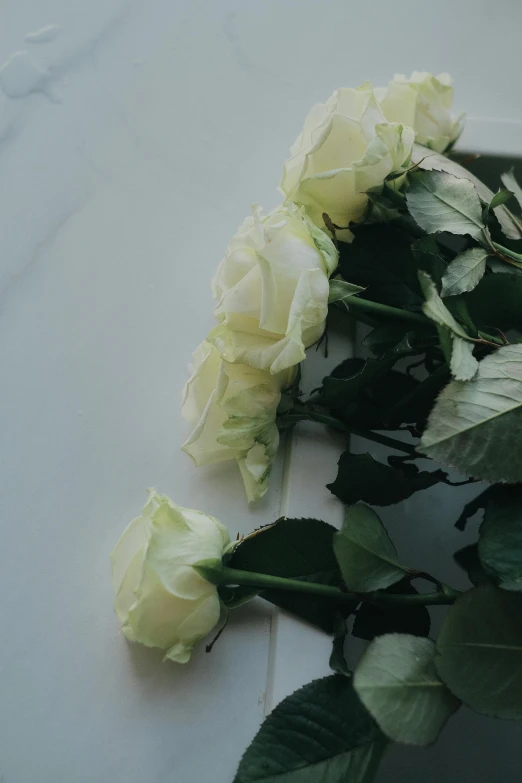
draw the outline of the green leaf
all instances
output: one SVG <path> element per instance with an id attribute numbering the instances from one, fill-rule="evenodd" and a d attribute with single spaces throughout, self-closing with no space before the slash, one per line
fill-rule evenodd
<path id="1" fill-rule="evenodd" d="M 407 334 L 400 343 L 396 345 L 378 360 L 372 358 L 365 360 L 358 358 L 350 358 L 334 369 L 331 375 L 324 378 L 322 385 L 322 403 L 331 408 L 341 408 L 354 401 L 365 387 L 375 383 L 387 373 L 400 358 L 410 355 L 414 352 Z"/>
<path id="2" fill-rule="evenodd" d="M 435 171 L 420 171 L 410 175 L 411 185 L 406 197 L 409 212 L 420 227 L 429 233 L 448 232 L 461 235 L 467 234 L 476 239 L 480 237 L 484 226 L 481 203 L 474 185 L 467 179 L 461 179 L 448 173 Z"/>
<path id="3" fill-rule="evenodd" d="M 458 519 L 455 524 L 456 528 L 461 531 L 465 530 L 467 523 L 478 511 L 486 508 L 487 502 L 493 487 L 487 487 L 484 491 L 465 505 Z"/>
<path id="4" fill-rule="evenodd" d="M 522 444 L 519 433 L 522 422 L 522 345 L 508 345 L 499 349 L 481 361 L 476 376 L 469 382 L 453 381 L 448 384 L 440 395 L 430 416 L 418 450 L 430 457 L 454 468 L 465 474 L 495 482 L 502 481 L 513 483 L 522 481 Z"/>
<path id="5" fill-rule="evenodd" d="M 370 350 L 375 355 L 379 357 L 406 338 L 412 345 L 413 334 L 411 331 L 411 325 L 402 323 L 389 323 L 376 327 L 362 340 L 362 344 Z"/>
<path id="6" fill-rule="evenodd" d="M 369 454 L 355 454 L 345 451 L 341 456 L 338 463 L 338 473 L 334 482 L 326 487 L 345 504 L 352 505 L 361 500 L 372 505 L 383 506 L 398 503 L 418 491 L 431 487 L 445 478 L 447 474 L 440 470 L 429 472 L 424 471 L 411 474 L 406 473 L 397 468 L 378 462 Z"/>
<path id="7" fill-rule="evenodd" d="M 377 188 L 367 191 L 370 206 L 368 214 L 365 219 L 365 223 L 378 224 L 385 223 L 403 218 L 409 218 L 404 209 L 401 209 L 402 204 L 398 204 L 388 197 L 388 193 L 382 188 Z"/>
<path id="8" fill-rule="evenodd" d="M 342 303 L 351 297 L 365 290 L 365 287 L 358 286 L 345 281 L 339 277 L 337 277 L 330 280 L 329 287 L 329 293 L 328 304 L 338 303 Z"/>
<path id="9" fill-rule="evenodd" d="M 375 419 L 377 423 L 370 428 L 377 429 L 396 429 L 404 421 L 410 417 L 409 412 L 402 408 L 402 402 L 412 394 L 419 387 L 419 382 L 409 374 L 399 372 L 395 370 L 390 370 L 377 382 L 369 385 L 365 390 L 365 394 L 368 401 L 373 404 L 376 414 Z M 358 417 L 358 405 L 351 420 L 359 427 L 363 426 Z M 404 416 L 399 418 L 394 411 L 403 409 Z"/>
<path id="10" fill-rule="evenodd" d="M 473 355 L 474 345 L 470 342 L 464 340 L 454 335 L 452 343 L 452 348 L 450 366 L 451 373 L 456 380 L 461 381 L 469 381 L 476 375 L 479 364 Z"/>
<path id="11" fill-rule="evenodd" d="M 452 296 L 471 291 L 477 285 L 484 274 L 486 266 L 486 260 L 489 254 L 487 250 L 478 247 L 468 249 L 454 258 L 449 264 L 442 278 L 442 297 Z"/>
<path id="12" fill-rule="evenodd" d="M 503 591 L 488 583 L 483 583 L 461 596 L 446 614 L 437 642 L 436 666 L 440 676 L 450 689 L 463 703 L 480 713 L 503 718 L 522 719 L 522 594 Z"/>
<path id="13" fill-rule="evenodd" d="M 374 366 L 377 371 L 360 374 L 365 366 L 365 360 L 360 358 L 347 359 L 333 371 L 331 378 L 342 378 L 348 382 L 339 384 L 334 381 L 326 381 L 326 395 L 323 388 L 322 404 L 328 406 L 337 419 L 348 425 L 353 424 L 360 429 L 395 429 L 404 419 L 398 417 L 391 409 L 400 408 L 403 414 L 408 418 L 408 408 L 400 405 L 420 383 L 407 374 L 391 370 L 382 375 L 380 370 Z"/>
<path id="14" fill-rule="evenodd" d="M 419 271 L 419 279 L 422 290 L 426 300 L 422 308 L 425 315 L 439 325 L 447 328 L 454 334 L 466 340 L 470 339 L 467 334 L 454 318 L 442 300 L 432 279 L 425 272 Z"/>
<path id="15" fill-rule="evenodd" d="M 246 538 L 236 549 L 226 565 L 232 568 L 336 586 L 342 584 L 342 577 L 333 549 L 333 539 L 336 529 L 323 521 L 314 519 L 291 519 L 283 518 L 274 524 L 262 528 Z M 264 590 L 259 593 L 262 598 L 290 612 L 329 633 L 333 633 L 341 607 L 330 600 L 315 596 L 308 596 L 280 590 Z M 355 600 L 353 604 L 342 604 L 342 612 L 347 616 L 357 605 Z"/>
<path id="16" fill-rule="evenodd" d="M 493 327 L 506 331 L 513 329 L 522 330 L 522 277 L 518 274 L 508 273 L 504 274 L 488 274 L 480 282 L 477 287 L 466 296 L 468 307 L 473 320 L 485 329 Z"/>
<path id="17" fill-rule="evenodd" d="M 329 667 L 335 672 L 347 676 L 351 676 L 351 672 L 348 667 L 344 652 L 344 646 L 347 634 L 347 630 L 345 618 L 340 616 L 336 624 L 332 646 L 332 650 L 329 661 Z"/>
<path id="18" fill-rule="evenodd" d="M 517 591 L 522 591 L 522 486 L 505 486 L 501 485 L 493 488 L 488 501 L 483 521 L 480 528 L 478 547 L 478 553 L 482 564 L 488 573 L 492 574 L 499 581 L 499 586 L 506 590 Z"/>
<path id="19" fill-rule="evenodd" d="M 490 271 L 496 274 L 510 274 L 514 276 L 522 276 L 522 269 L 508 264 L 508 263 L 495 256 L 490 256 L 487 262 L 487 266 Z"/>
<path id="20" fill-rule="evenodd" d="M 365 601 L 356 612 L 351 635 L 370 641 L 383 634 L 398 633 L 411 634 L 417 636 L 428 636 L 431 624 L 429 610 L 424 606 L 378 606 Z M 407 577 L 387 588 L 384 592 L 390 592 L 394 594 L 416 594 L 417 590 L 411 585 Z"/>
<path id="21" fill-rule="evenodd" d="M 467 332 L 472 338 L 478 337 L 478 331 L 469 313 L 466 301 L 466 295 L 456 295 L 458 296 L 447 297 L 444 302 L 444 303 L 452 315 Z"/>
<path id="22" fill-rule="evenodd" d="M 387 736 L 396 742 L 424 746 L 434 742 L 448 719 L 459 706 L 459 702 L 440 679 L 434 663 L 435 643 L 430 639 L 404 634 L 389 634 L 377 638 L 372 642 L 363 656 L 354 674 L 354 687 L 362 702 Z"/>
<path id="23" fill-rule="evenodd" d="M 512 168 L 506 172 L 501 175 L 501 180 L 504 185 L 508 190 L 512 192 L 520 208 L 522 209 L 522 189 L 518 183 L 514 175 L 514 169 Z"/>
<path id="24" fill-rule="evenodd" d="M 343 617 L 347 617 L 357 609 L 358 602 L 356 599 L 339 603 L 329 599 L 313 595 L 300 595 L 291 591 L 279 590 L 266 590 L 259 593 L 260 597 L 296 616 L 330 635 L 335 632 L 336 617 L 341 613 Z M 342 586 L 342 580 L 339 569 L 320 572 L 304 575 L 296 575 L 292 578 L 302 581 L 337 587 Z"/>
<path id="25" fill-rule="evenodd" d="M 334 535 L 334 551 L 340 567 L 345 585 L 349 591 L 366 592 L 385 588 L 403 578 L 408 570 L 397 563 L 397 553 L 394 546 L 377 514 L 369 507 L 361 504 L 347 508 L 341 530 Z"/>
<path id="26" fill-rule="evenodd" d="M 322 403 L 332 408 L 338 408 L 343 407 L 354 401 L 363 389 L 368 385 L 383 376 L 394 362 L 386 362 L 382 360 L 371 359 L 363 360 L 357 358 L 343 362 L 343 377 L 333 374 L 324 378 L 322 384 Z M 340 373 L 341 369 L 337 368 L 334 372 Z"/>
<path id="27" fill-rule="evenodd" d="M 500 188 L 491 200 L 489 205 L 489 209 L 493 209 L 499 206 L 504 204 L 511 198 L 515 195 L 513 191 L 509 189 L 505 188 Z"/>
<path id="28" fill-rule="evenodd" d="M 352 243 L 340 243 L 340 271 L 344 279 L 366 288 L 365 297 L 373 301 L 403 308 L 418 306 L 422 302 L 417 276 L 417 265 L 411 251 L 411 237 L 391 225 L 380 224 L 366 225 L 362 224 L 354 229 L 355 236 Z"/>
<path id="29" fill-rule="evenodd" d="M 423 146 L 414 143 L 412 154 L 412 163 L 417 164 L 420 169 L 447 172 L 459 178 L 467 179 L 474 185 L 481 200 L 486 203 L 490 202 L 494 194 L 484 183 L 468 170 L 454 160 L 449 158 L 445 155 L 437 154 Z M 495 216 L 499 221 L 505 235 L 513 239 L 518 239 L 520 235 L 512 216 L 504 206 L 495 207 Z"/>
<path id="30" fill-rule="evenodd" d="M 471 583 L 475 585 L 488 580 L 488 576 L 479 560 L 477 544 L 471 544 L 455 552 L 454 559 L 459 566 L 466 572 Z"/>
<path id="31" fill-rule="evenodd" d="M 395 407 L 391 408 L 388 415 L 393 419 L 394 415 L 399 421 L 414 422 L 419 432 L 424 429 L 428 416 L 435 402 L 437 395 L 450 379 L 449 371 L 447 365 L 442 365 L 434 371 L 424 380 L 406 397 Z"/>
<path id="32" fill-rule="evenodd" d="M 453 349 L 453 334 L 448 327 L 444 326 L 437 326 L 437 330 L 439 339 L 439 345 L 443 355 L 445 361 L 448 366 L 451 362 L 451 357 Z"/>
<path id="33" fill-rule="evenodd" d="M 322 679 L 313 681 L 282 701 L 266 719 L 242 759 L 233 783 L 337 783 L 372 783 L 387 742 L 380 730 L 361 703 L 354 690 L 351 678 L 339 675 L 332 675 Z"/>
<path id="34" fill-rule="evenodd" d="M 337 566 L 332 548 L 333 536 L 336 530 L 333 526 L 321 520 L 309 518 L 288 518 L 284 517 L 274 523 L 261 528 L 248 536 L 238 545 L 227 564 L 228 567 L 290 578 L 319 571 L 335 570 Z"/>
<path id="35" fill-rule="evenodd" d="M 441 249 L 434 236 L 427 235 L 414 242 L 411 247 L 412 253 L 419 269 L 425 272 L 435 281 L 438 290 L 440 289 L 442 278 L 446 268 L 446 262 L 441 253 Z"/>
<path id="36" fill-rule="evenodd" d="M 336 366 L 331 373 L 331 377 L 343 379 L 351 378 L 358 374 L 365 367 L 366 360 L 360 357 L 349 357 Z"/>

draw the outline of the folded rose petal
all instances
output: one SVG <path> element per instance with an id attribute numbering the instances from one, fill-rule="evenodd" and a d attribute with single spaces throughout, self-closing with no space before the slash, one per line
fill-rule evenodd
<path id="1" fill-rule="evenodd" d="M 192 457 L 197 466 L 233 459 L 238 462 L 249 502 L 257 500 L 266 492 L 271 465 L 278 449 L 279 435 L 275 421 L 282 388 L 292 382 L 293 371 L 287 371 L 274 375 L 240 363 L 231 363 L 224 360 L 214 346 L 206 341 L 194 353 L 194 371 L 185 388 L 182 413 L 194 429 L 181 448 Z"/>
<path id="2" fill-rule="evenodd" d="M 305 205 L 307 213 L 318 226 L 324 226 L 323 212 L 327 214 L 333 223 L 345 229 L 350 223 L 360 221 L 364 216 L 368 200 L 365 191 L 382 184 L 388 175 L 399 172 L 408 166 L 413 140 L 413 131 L 402 124 L 389 123 L 378 104 L 371 85 L 366 83 L 357 89 L 347 88 L 337 90 L 326 103 L 314 107 L 307 118 L 302 132 L 291 149 L 291 156 L 285 163 L 281 189 L 289 200 Z M 338 232 L 338 238 L 350 240 L 351 232 Z"/>
<path id="3" fill-rule="evenodd" d="M 129 524 L 112 553 L 112 582 L 115 595 L 115 609 L 121 624 L 122 631 L 129 640 L 166 650 L 166 657 L 181 664 L 187 662 L 195 644 L 217 624 L 221 610 L 217 589 L 200 575 L 194 566 L 211 561 L 221 562 L 223 556 L 231 547 L 228 531 L 219 521 L 198 511 L 179 507 L 168 498 L 152 491 L 141 515 Z"/>
<path id="4" fill-rule="evenodd" d="M 375 91 L 382 109 L 388 121 L 404 123 L 414 128 L 416 142 L 440 153 L 444 152 L 458 137 L 462 129 L 463 117 L 454 118 L 451 112 L 453 90 L 451 77 L 445 73 L 436 76 L 426 72 L 413 72 L 409 78 L 403 75 L 396 75 L 386 88 L 379 88 Z"/>
<path id="5" fill-rule="evenodd" d="M 248 217 L 230 243 L 213 281 L 213 291 L 219 302 L 214 312 L 221 324 L 210 333 L 208 340 L 214 344 L 228 362 L 240 362 L 276 374 L 292 367 L 304 359 L 305 349 L 320 338 L 324 330 L 328 301 L 328 279 L 337 266 L 338 254 L 331 239 L 313 224 L 302 209 L 291 203 L 262 218 L 259 208 L 255 208 L 253 217 Z"/>

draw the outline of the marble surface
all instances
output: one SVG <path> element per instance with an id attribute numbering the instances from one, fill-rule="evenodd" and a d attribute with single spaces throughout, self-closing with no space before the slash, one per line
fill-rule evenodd
<path id="1" fill-rule="evenodd" d="M 289 691 L 326 670 L 327 640 L 258 602 L 254 611 L 238 610 L 211 656 L 200 650 L 187 668 L 160 664 L 161 654 L 127 644 L 119 634 L 111 603 L 108 554 L 123 528 L 142 506 L 146 486 L 155 486 L 183 505 L 196 506 L 219 517 L 233 531 L 246 532 L 284 512 L 340 518 L 340 510 L 322 484 L 333 475 L 340 444 L 301 428 L 289 450 L 285 474 L 280 459 L 269 495 L 255 509 L 247 509 L 237 471 L 230 465 L 196 471 L 178 447 L 186 431 L 177 408 L 191 353 L 211 324 L 210 277 L 229 238 L 254 201 L 273 207 L 282 162 L 310 106 L 341 84 L 355 85 L 367 78 L 382 84 L 396 71 L 449 70 L 456 79 L 458 107 L 469 111 L 468 147 L 519 153 L 522 125 L 522 81 L 509 75 L 519 73 L 522 6 L 515 0 L 424 3 L 378 0 L 366 5 L 334 0 L 91 0 L 3 0 L 0 29 L 0 344 L 1 380 L 0 494 L 2 505 L 0 561 L 2 641 L 0 648 L 0 782 L 5 783 L 227 783 L 264 714 Z M 380 780 L 434 780 L 514 783 L 520 780 L 517 726 L 491 722 L 462 713 L 456 720 L 459 736 L 446 731 L 440 744 L 428 751 L 394 751 Z M 434 495 L 432 519 L 423 518 L 425 559 L 446 557 L 444 532 L 454 512 L 447 499 Z M 406 526 L 398 518 L 388 520 L 406 553 L 418 528 L 416 500 L 408 504 Z"/>

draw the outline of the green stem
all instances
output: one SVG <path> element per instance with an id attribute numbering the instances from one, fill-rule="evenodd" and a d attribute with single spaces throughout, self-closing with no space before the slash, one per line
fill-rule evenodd
<path id="1" fill-rule="evenodd" d="M 515 252 L 491 240 L 489 242 L 490 246 L 500 253 L 508 263 L 512 263 L 512 265 L 518 268 L 522 268 L 522 255 Z"/>
<path id="2" fill-rule="evenodd" d="M 522 237 L 522 224 L 519 218 L 510 210 L 506 208 L 512 220 L 515 224 L 521 235 Z"/>
<path id="3" fill-rule="evenodd" d="M 487 333 L 482 331 L 478 331 L 479 337 L 484 339 L 488 345 L 492 343 L 497 346 L 503 346 L 507 344 L 507 340 L 503 340 L 500 338 L 490 335 Z"/>
<path id="4" fill-rule="evenodd" d="M 355 311 L 367 312 L 371 314 L 381 315 L 403 320 L 428 327 L 434 327 L 433 321 L 420 313 L 416 313 L 371 301 L 357 296 L 351 296 L 348 302 L 342 300 L 340 303 L 348 312 Z M 471 337 L 469 339 L 474 342 L 491 344 L 496 345 L 501 345 L 505 344 L 501 340 L 486 333 L 482 332 L 480 334 L 484 336 L 484 339 L 475 339 Z M 506 251 L 513 257 L 517 256 L 521 260 L 520 268 L 522 268 L 522 257 L 511 251 Z M 511 264 L 518 267 L 514 260 Z"/>
<path id="5" fill-rule="evenodd" d="M 356 296 L 352 296 L 347 304 L 348 310 L 359 310 L 377 315 L 385 316 L 407 321 L 428 327 L 434 325 L 427 317 L 420 313 L 416 313 L 375 302 Z"/>
<path id="6" fill-rule="evenodd" d="M 452 604 L 461 593 L 446 585 L 441 585 L 441 590 L 433 593 L 417 594 L 396 594 L 379 591 L 373 591 L 366 593 L 346 592 L 337 587 L 321 584 L 280 577 L 230 568 L 225 566 L 222 570 L 219 580 L 219 585 L 245 585 L 263 589 L 281 590 L 310 595 L 314 595 L 334 600 L 341 603 L 352 603 L 356 601 L 367 602 L 382 606 L 443 605 Z"/>
<path id="7" fill-rule="evenodd" d="M 416 451 L 413 445 L 407 444 L 393 438 L 370 431 L 364 430 L 351 425 L 346 425 L 335 417 L 315 411 L 306 410 L 306 412 L 290 414 L 281 417 L 277 422 L 281 426 L 289 426 L 302 421 L 313 421 L 324 424 L 340 431 L 357 436 L 402 452 L 409 455 L 416 455 Z"/>

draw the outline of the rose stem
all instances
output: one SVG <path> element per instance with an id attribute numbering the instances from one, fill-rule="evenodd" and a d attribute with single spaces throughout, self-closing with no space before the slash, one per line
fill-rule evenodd
<path id="1" fill-rule="evenodd" d="M 407 454 L 421 456 L 417 454 L 414 446 L 375 432 L 360 429 L 351 425 L 346 425 L 334 417 L 314 411 L 308 411 L 304 413 L 290 414 L 278 418 L 277 424 L 284 426 L 289 426 L 302 421 L 313 421 L 330 426 L 335 429 L 354 435 L 361 437 Z"/>
<path id="2" fill-rule="evenodd" d="M 373 591 L 365 593 L 351 592 L 346 592 L 337 587 L 241 570 L 224 566 L 219 577 L 219 585 L 245 585 L 265 589 L 282 590 L 328 598 L 342 603 L 358 601 L 371 603 L 384 606 L 417 605 L 425 606 L 432 605 L 450 605 L 462 594 L 448 585 L 441 584 L 441 590 L 436 592 L 413 594 L 396 594 L 379 591 Z"/>
<path id="3" fill-rule="evenodd" d="M 342 301 L 342 305 L 349 314 L 351 310 L 355 311 L 355 318 L 357 310 L 404 320 L 414 323 L 423 325 L 425 327 L 434 327 L 434 322 L 423 314 L 401 309 L 371 301 L 354 295 L 347 301 Z M 495 337 L 483 332 L 484 337 L 487 338 L 487 342 L 496 345 L 503 345 L 502 341 Z M 522 260 L 522 256 L 509 252 L 513 258 L 516 255 Z M 476 342 L 485 342 L 482 340 L 473 340 Z"/>

